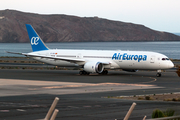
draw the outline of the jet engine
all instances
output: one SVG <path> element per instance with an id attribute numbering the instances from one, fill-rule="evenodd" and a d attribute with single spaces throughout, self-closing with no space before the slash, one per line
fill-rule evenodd
<path id="1" fill-rule="evenodd" d="M 102 63 L 98 62 L 88 62 L 86 63 L 85 63 L 84 67 L 84 71 L 91 73 L 102 73 L 102 72 L 104 69 L 104 67 Z"/>
<path id="2" fill-rule="evenodd" d="M 137 72 L 139 70 L 133 69 L 122 69 L 123 71 L 132 72 Z"/>

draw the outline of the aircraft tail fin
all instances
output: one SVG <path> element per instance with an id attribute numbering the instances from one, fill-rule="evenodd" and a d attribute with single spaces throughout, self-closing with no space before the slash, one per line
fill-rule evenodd
<path id="1" fill-rule="evenodd" d="M 30 42 L 32 47 L 33 52 L 37 51 L 48 50 L 48 48 L 44 43 L 43 41 L 36 32 L 31 25 L 27 24 L 26 23 L 26 28 L 28 33 Z"/>

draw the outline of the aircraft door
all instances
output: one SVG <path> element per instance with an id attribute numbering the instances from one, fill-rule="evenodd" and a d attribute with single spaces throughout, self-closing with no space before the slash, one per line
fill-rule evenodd
<path id="1" fill-rule="evenodd" d="M 151 56 L 150 61 L 150 63 L 154 63 L 155 61 L 155 56 Z"/>

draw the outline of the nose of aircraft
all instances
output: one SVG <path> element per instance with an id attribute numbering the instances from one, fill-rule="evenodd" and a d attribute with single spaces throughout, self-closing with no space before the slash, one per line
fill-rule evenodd
<path id="1" fill-rule="evenodd" d="M 168 66 L 169 68 L 173 68 L 174 66 L 173 62 L 171 60 Z"/>

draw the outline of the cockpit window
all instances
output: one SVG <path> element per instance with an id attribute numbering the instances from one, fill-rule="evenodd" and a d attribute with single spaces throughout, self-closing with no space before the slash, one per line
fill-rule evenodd
<path id="1" fill-rule="evenodd" d="M 163 61 L 167 60 L 171 60 L 168 58 L 162 58 Z"/>

